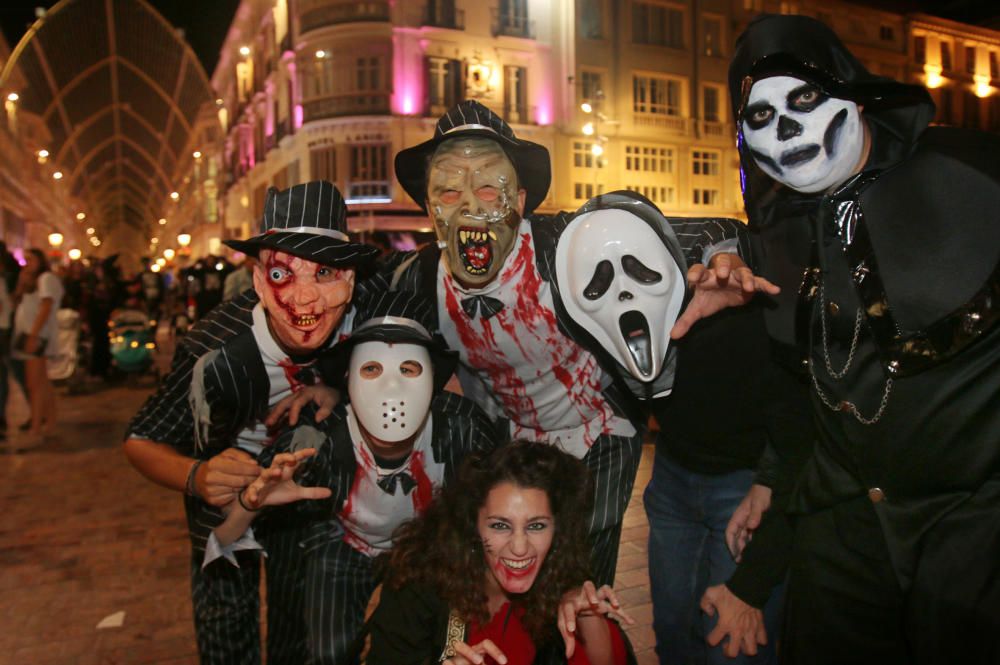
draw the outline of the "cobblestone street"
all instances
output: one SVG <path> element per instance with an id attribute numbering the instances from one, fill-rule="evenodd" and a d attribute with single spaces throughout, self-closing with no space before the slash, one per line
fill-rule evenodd
<path id="1" fill-rule="evenodd" d="M 82 395 L 68 395 L 65 386 L 60 391 L 58 434 L 42 447 L 18 453 L 9 452 L 18 445 L 16 432 L 3 445 L 0 497 L 5 514 L 0 529 L 0 665 L 73 665 L 176 664 L 197 663 L 189 597 L 187 536 L 179 497 L 146 481 L 130 467 L 119 447 L 126 424 L 152 387 L 148 377 L 139 385 L 113 387 Z M 632 502 L 626 519 L 616 587 L 638 625 L 629 630 L 641 665 L 654 664 L 646 560 L 646 522 L 641 505 L 641 491 L 649 477 L 652 448 L 647 446 Z M 15 390 L 9 418 L 15 424 L 27 416 L 20 392 Z"/>

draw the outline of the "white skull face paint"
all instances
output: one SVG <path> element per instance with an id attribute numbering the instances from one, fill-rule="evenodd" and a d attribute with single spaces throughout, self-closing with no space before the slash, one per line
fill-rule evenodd
<path id="1" fill-rule="evenodd" d="M 418 434 L 428 414 L 433 394 L 434 375 L 428 350 L 421 345 L 404 343 L 392 344 L 376 341 L 359 343 L 352 351 L 349 368 L 348 389 L 352 408 L 361 426 L 376 443 L 397 443 L 413 437 Z"/>
<path id="2" fill-rule="evenodd" d="M 569 224 L 559 240 L 556 256 L 556 273 L 564 306 L 571 318 L 587 332 L 639 381 L 648 382 L 659 376 L 669 345 L 670 331 L 682 307 L 685 284 L 684 273 L 658 234 L 642 219 L 622 209 L 607 209 L 582 214 Z"/>
<path id="3" fill-rule="evenodd" d="M 799 192 L 814 193 L 825 191 L 844 182 L 856 171 L 864 150 L 864 132 L 858 107 L 854 102 L 828 96 L 816 86 L 801 79 L 785 76 L 774 76 L 754 83 L 741 119 L 744 138 L 757 164 L 772 178 Z"/>

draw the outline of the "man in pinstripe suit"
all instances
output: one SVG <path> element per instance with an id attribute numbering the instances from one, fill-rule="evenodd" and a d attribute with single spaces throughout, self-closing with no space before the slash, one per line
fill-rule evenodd
<path id="1" fill-rule="evenodd" d="M 374 258 L 376 248 L 351 242 L 346 232 L 346 207 L 340 193 L 329 182 L 309 182 L 281 192 L 269 189 L 260 234 L 245 241 L 226 241 L 231 246 L 260 260 L 254 272 L 254 292 L 247 292 L 213 310 L 183 339 L 175 354 L 172 369 L 157 392 L 147 400 L 130 425 L 124 451 L 134 466 L 154 482 L 185 493 L 185 504 L 192 544 L 192 594 L 197 638 L 203 663 L 259 663 L 259 562 L 254 552 L 240 554 L 241 567 L 218 566 L 202 571 L 204 551 L 211 529 L 223 520 L 221 508 L 235 501 L 240 490 L 259 476 L 258 456 L 267 458 L 273 436 L 263 424 L 268 408 L 310 381 L 309 374 L 317 351 L 336 341 L 339 331 L 349 330 L 353 313 L 350 303 L 356 270 Z M 272 555 L 268 560 L 269 662 L 301 662 L 305 639 L 299 620 L 301 599 L 295 565 L 299 528 L 306 519 L 293 513 L 260 528 Z"/>
<path id="2" fill-rule="evenodd" d="M 543 146 L 519 139 L 504 121 L 478 102 L 465 100 L 439 119 L 433 138 L 396 155 L 396 175 L 405 190 L 433 221 L 440 241 L 399 264 L 393 279 L 395 285 L 436 295 L 440 331 L 460 356 L 459 376 L 464 392 L 494 417 L 507 421 L 511 437 L 548 441 L 583 459 L 594 474 L 596 496 L 591 525 L 593 575 L 596 584 L 613 583 L 622 521 L 640 458 L 642 434 L 628 414 L 626 403 L 594 355 L 574 339 L 556 303 L 553 266 L 556 242 L 569 217 L 526 217 L 545 199 L 551 178 L 548 152 Z M 681 239 L 692 272 L 688 279 L 731 280 L 724 297 L 744 298 L 760 286 L 734 254 L 738 227 L 731 219 L 699 223 L 690 225 Z M 696 293 L 683 318 L 683 326 L 718 307 Z"/>
<path id="3" fill-rule="evenodd" d="M 314 418 L 301 418 L 297 428 L 285 432 L 274 445 L 275 450 L 296 452 L 309 447 L 317 450 L 316 457 L 304 463 L 296 484 L 330 489 L 330 499 L 305 502 L 316 518 L 303 535 L 300 573 L 305 585 L 305 622 L 307 626 L 310 664 L 345 665 L 355 658 L 365 610 L 378 581 L 373 559 L 391 548 L 393 531 L 402 523 L 420 513 L 431 502 L 434 490 L 454 476 L 465 454 L 491 451 L 497 442 L 495 430 L 486 415 L 472 402 L 442 389 L 453 373 L 458 358 L 439 335 L 431 335 L 427 327 L 434 316 L 429 302 L 414 293 L 395 291 L 382 294 L 366 305 L 367 321 L 356 320 L 353 334 L 322 357 L 321 371 L 328 384 L 343 388 L 351 403 L 338 405 L 331 417 L 313 425 Z M 233 548 L 256 547 L 252 531 L 244 532 L 255 514 L 243 509 L 272 503 L 256 495 L 256 488 L 269 486 L 260 480 L 214 533 L 206 561 L 222 556 L 231 557 Z M 286 501 L 297 493 L 284 492 Z"/>

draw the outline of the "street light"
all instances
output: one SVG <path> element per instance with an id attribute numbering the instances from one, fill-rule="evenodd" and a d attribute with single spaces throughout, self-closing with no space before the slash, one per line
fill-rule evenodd
<path id="1" fill-rule="evenodd" d="M 163 256 L 166 261 L 172 261 L 175 256 L 175 252 L 172 248 L 168 248 L 163 251 Z"/>
<path id="2" fill-rule="evenodd" d="M 58 232 L 53 232 L 48 235 L 48 242 L 54 249 L 58 249 L 62 244 L 64 240 L 64 235 Z"/>
<path id="3" fill-rule="evenodd" d="M 96 232 L 94 227 L 88 227 L 86 230 L 87 235 L 91 235 L 91 236 Z"/>
<path id="4" fill-rule="evenodd" d="M 592 136 L 595 131 L 594 125 L 592 122 L 588 122 L 583 125 L 581 132 L 587 136 Z"/>
<path id="5" fill-rule="evenodd" d="M 180 196 L 178 192 L 174 191 L 169 194 L 171 199 L 175 202 L 179 200 Z"/>
<path id="6" fill-rule="evenodd" d="M 86 218 L 86 214 L 83 212 L 79 212 L 76 214 L 76 218 L 79 222 L 80 221 L 84 220 Z"/>
<path id="7" fill-rule="evenodd" d="M 59 180 L 63 178 L 63 173 L 60 171 L 56 171 L 53 173 L 53 177 L 55 180 Z"/>
<path id="8" fill-rule="evenodd" d="M 165 225 L 167 224 L 167 220 L 164 218 L 160 218 L 157 222 L 161 225 Z"/>
<path id="9" fill-rule="evenodd" d="M 80 259 L 82 255 L 82 251 L 76 248 L 68 250 L 68 256 L 71 260 L 75 261 Z"/>
<path id="10" fill-rule="evenodd" d="M 177 236 L 177 242 L 182 248 L 186 248 L 191 242 L 191 235 L 186 233 L 182 233 Z"/>
<path id="11" fill-rule="evenodd" d="M 202 153 L 201 152 L 196 150 L 192 154 L 193 158 L 197 160 L 201 158 L 202 157 Z"/>
<path id="12" fill-rule="evenodd" d="M 155 237 L 151 238 L 151 244 L 153 244 L 154 245 L 159 243 L 159 239 L 158 237 Z"/>
<path id="13" fill-rule="evenodd" d="M 11 102 L 17 102 L 19 98 L 19 96 L 16 92 L 12 92 L 7 95 L 7 100 Z"/>
<path id="14" fill-rule="evenodd" d="M 162 267 L 159 263 L 155 263 L 150 266 L 150 270 L 155 273 L 157 273 L 161 271 Z"/>
<path id="15" fill-rule="evenodd" d="M 160 266 L 161 267 L 165 266 L 166 262 L 165 258 L 160 257 L 156 259 L 155 264 Z"/>
<path id="16" fill-rule="evenodd" d="M 244 57 L 248 57 L 250 55 L 251 51 L 249 47 L 245 45 L 240 47 L 239 51 L 240 55 Z"/>

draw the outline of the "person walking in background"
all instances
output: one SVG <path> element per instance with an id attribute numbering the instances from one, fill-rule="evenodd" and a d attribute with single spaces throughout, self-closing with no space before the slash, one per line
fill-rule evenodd
<path id="1" fill-rule="evenodd" d="M 14 342 L 12 355 L 24 361 L 31 414 L 28 444 L 39 444 L 43 435 L 51 432 L 56 419 L 56 398 L 54 389 L 47 376 L 46 357 L 55 351 L 56 313 L 60 306 L 64 291 L 61 283 L 57 276 L 48 269 L 46 257 L 39 248 L 26 251 L 26 264 L 19 280 L 18 292 L 19 300 L 14 318 Z"/>
<path id="2" fill-rule="evenodd" d="M 252 278 L 252 274 L 254 263 L 253 257 L 247 256 L 237 269 L 234 270 L 226 276 L 223 289 L 223 301 L 228 301 L 247 290 L 253 288 Z"/>
<path id="3" fill-rule="evenodd" d="M 111 362 L 110 344 L 108 336 L 108 321 L 113 310 L 119 305 L 122 298 L 122 291 L 118 268 L 115 264 L 118 255 L 116 254 L 104 259 L 95 266 L 92 283 L 86 308 L 86 322 L 92 342 L 89 376 L 99 378 L 107 378 Z"/>
<path id="4" fill-rule="evenodd" d="M 14 307 L 11 295 L 17 282 L 17 278 L 20 268 L 13 256 L 8 252 L 5 243 L 0 242 L 0 440 L 6 436 L 6 406 L 9 393 L 9 386 L 8 375 L 11 326 Z"/>

